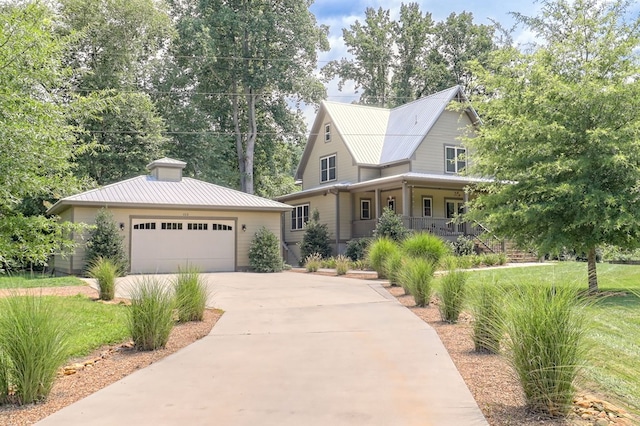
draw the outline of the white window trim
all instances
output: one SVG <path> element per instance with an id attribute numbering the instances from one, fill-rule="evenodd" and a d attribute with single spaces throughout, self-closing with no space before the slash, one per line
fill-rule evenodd
<path id="1" fill-rule="evenodd" d="M 332 154 L 320 158 L 320 183 L 332 182 L 337 180 L 337 154 Z M 327 180 L 323 180 L 322 178 L 322 174 L 323 170 L 322 165 L 323 160 L 326 160 L 327 164 L 326 174 L 327 176 Z M 333 156 L 334 160 L 334 177 L 332 180 L 330 177 L 330 171 L 331 169 L 329 165 L 330 161 L 330 160 Z"/>
<path id="2" fill-rule="evenodd" d="M 396 203 L 396 199 L 395 197 L 391 197 L 387 199 L 387 207 L 390 208 L 392 203 L 393 205 L 392 211 L 396 212 L 397 207 Z"/>
<path id="3" fill-rule="evenodd" d="M 326 143 L 331 141 L 331 123 L 326 123 L 324 126 L 324 142 Z"/>
<path id="4" fill-rule="evenodd" d="M 360 219 L 363 220 L 370 220 L 371 218 L 371 199 L 361 199 L 360 202 Z M 364 203 L 368 203 L 368 217 L 364 217 L 363 212 L 363 207 Z"/>
<path id="5" fill-rule="evenodd" d="M 291 220 L 291 231 L 299 231 L 304 229 L 304 225 L 309 219 L 310 206 L 309 203 L 304 203 L 306 204 L 295 205 L 292 211 Z M 297 226 L 298 219 L 301 215 L 302 219 L 302 224 L 299 228 Z M 305 221 L 304 211 L 304 207 L 307 207 L 307 221 Z M 298 214 L 298 209 L 300 209 L 300 216 Z M 295 213 L 295 218 L 293 217 Z"/>
<path id="6" fill-rule="evenodd" d="M 458 164 L 460 161 L 458 160 L 459 156 L 463 155 L 465 156 L 464 161 L 464 168 L 467 168 L 466 148 L 461 146 L 457 146 L 447 145 L 445 148 L 444 161 L 445 159 L 445 173 L 456 174 L 462 172 L 458 168 Z M 454 161 L 453 163 L 454 171 L 449 171 L 449 165 L 451 164 L 447 158 L 447 149 L 454 149 Z M 464 153 L 460 153 L 461 150 Z"/>
<path id="7" fill-rule="evenodd" d="M 433 217 L 433 198 L 429 196 L 424 196 L 426 197 L 422 197 L 422 216 L 425 217 Z M 430 204 L 430 212 L 431 214 L 427 216 L 427 215 L 424 214 L 425 210 L 425 200 L 429 200 Z"/>

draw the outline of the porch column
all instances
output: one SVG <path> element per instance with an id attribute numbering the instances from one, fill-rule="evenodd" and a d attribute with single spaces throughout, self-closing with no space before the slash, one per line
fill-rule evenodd
<path id="1" fill-rule="evenodd" d="M 377 219 L 381 216 L 380 201 L 380 191 L 377 187 L 375 190 L 375 218 Z"/>
<path id="2" fill-rule="evenodd" d="M 402 188 L 403 210 L 403 216 L 408 217 L 412 216 L 410 210 L 410 202 L 408 193 L 407 188 L 407 182 L 403 180 L 402 184 Z"/>
<path id="3" fill-rule="evenodd" d="M 468 193 L 466 189 L 467 188 L 465 188 L 463 196 L 463 201 L 464 205 L 463 210 L 466 215 L 467 212 L 467 204 L 469 200 Z M 469 222 L 465 219 L 464 226 L 464 232 L 465 236 L 470 234 L 470 229 Z"/>

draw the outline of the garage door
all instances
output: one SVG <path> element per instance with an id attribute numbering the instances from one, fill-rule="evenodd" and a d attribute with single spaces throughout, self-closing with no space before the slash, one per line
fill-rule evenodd
<path id="1" fill-rule="evenodd" d="M 168 273 L 177 272 L 179 267 L 193 266 L 204 272 L 235 271 L 235 221 L 223 220 L 198 220 L 137 218 L 132 220 L 131 239 L 131 273 Z"/>

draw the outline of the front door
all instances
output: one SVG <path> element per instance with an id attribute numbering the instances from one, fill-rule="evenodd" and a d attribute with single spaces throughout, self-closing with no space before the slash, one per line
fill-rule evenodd
<path id="1" fill-rule="evenodd" d="M 464 212 L 464 202 L 460 200 L 445 200 L 445 214 L 446 218 L 452 220 L 458 215 L 462 215 Z M 464 223 L 456 224 L 449 222 L 448 225 L 449 229 L 453 232 L 457 232 L 464 233 Z"/>

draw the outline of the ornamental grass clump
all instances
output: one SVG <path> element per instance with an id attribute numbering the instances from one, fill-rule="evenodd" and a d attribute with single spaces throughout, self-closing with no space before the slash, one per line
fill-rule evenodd
<path id="1" fill-rule="evenodd" d="M 173 283 L 178 322 L 202 321 L 204 317 L 204 313 L 209 293 L 206 282 L 204 278 L 197 269 L 191 267 L 184 270 L 180 269 Z"/>
<path id="2" fill-rule="evenodd" d="M 335 267 L 337 275 L 345 275 L 348 271 L 350 264 L 350 259 L 347 257 L 343 255 L 338 255 L 335 259 L 336 265 Z"/>
<path id="3" fill-rule="evenodd" d="M 444 241 L 435 235 L 428 233 L 419 233 L 411 236 L 402 242 L 402 249 L 404 253 L 409 256 L 422 258 L 435 265 L 438 265 L 439 263 L 446 255 L 450 254 L 450 249 Z"/>
<path id="4" fill-rule="evenodd" d="M 474 319 L 473 321 L 472 336 L 474 344 L 474 351 L 481 353 L 491 353 L 495 354 L 499 352 L 504 328 L 504 322 L 503 324 L 505 290 L 495 283 L 482 283 L 477 286 L 472 294 L 470 307 Z"/>
<path id="5" fill-rule="evenodd" d="M 569 287 L 553 287 L 543 283 L 518 286 L 508 304 L 505 327 L 507 337 L 505 341 L 507 358 L 515 370 L 524 392 L 526 403 L 530 410 L 553 416 L 566 415 L 571 407 L 575 391 L 574 383 L 581 369 L 585 364 L 586 353 L 585 338 L 587 330 L 586 303 L 579 299 L 577 291 Z"/>
<path id="6" fill-rule="evenodd" d="M 305 267 L 307 272 L 317 272 L 320 267 L 321 267 L 322 263 L 322 256 L 318 253 L 314 253 L 309 255 L 305 258 Z"/>
<path id="7" fill-rule="evenodd" d="M 115 296 L 115 283 L 116 279 L 120 274 L 121 267 L 115 262 L 107 258 L 101 257 L 97 257 L 91 264 L 88 270 L 88 275 L 92 278 L 96 279 L 99 289 L 99 300 L 113 300 Z"/>
<path id="8" fill-rule="evenodd" d="M 399 274 L 402 264 L 403 259 L 400 250 L 395 250 L 390 253 L 384 262 L 384 273 L 387 277 L 390 284 L 394 286 L 399 284 Z M 406 287 L 405 289 L 405 293 L 408 294 Z"/>
<path id="9" fill-rule="evenodd" d="M 3 395 L 7 398 L 7 391 L 10 387 L 14 392 L 11 401 L 20 404 L 27 404 L 42 400 L 50 393 L 57 371 L 68 357 L 68 336 L 66 332 L 67 322 L 60 312 L 56 310 L 51 299 L 37 296 L 11 296 L 2 301 L 0 319 L 0 384 L 3 388 L 0 392 L 0 399 Z"/>
<path id="10" fill-rule="evenodd" d="M 410 293 L 414 298 L 416 305 L 420 307 L 428 306 L 433 292 L 433 279 L 434 267 L 432 263 L 420 258 L 408 258 L 399 273 L 399 280 L 404 289 L 408 289 Z"/>
<path id="11" fill-rule="evenodd" d="M 367 252 L 367 260 L 369 264 L 377 273 L 379 278 L 383 279 L 388 277 L 386 276 L 385 263 L 386 259 L 399 250 L 397 244 L 389 238 L 385 237 L 381 237 L 373 241 L 370 245 Z"/>
<path id="12" fill-rule="evenodd" d="M 468 292 L 467 289 L 467 281 L 468 275 L 462 271 L 450 269 L 447 274 L 442 277 L 440 281 L 440 286 L 437 293 L 440 301 L 439 308 L 441 319 L 446 322 L 452 323 L 456 323 L 463 308 L 466 302 Z"/>
<path id="13" fill-rule="evenodd" d="M 174 324 L 173 316 L 174 304 L 174 299 L 163 283 L 154 278 L 143 278 L 134 285 L 131 292 L 131 305 L 129 309 L 128 327 L 135 347 L 140 350 L 148 351 L 165 347 Z"/>

